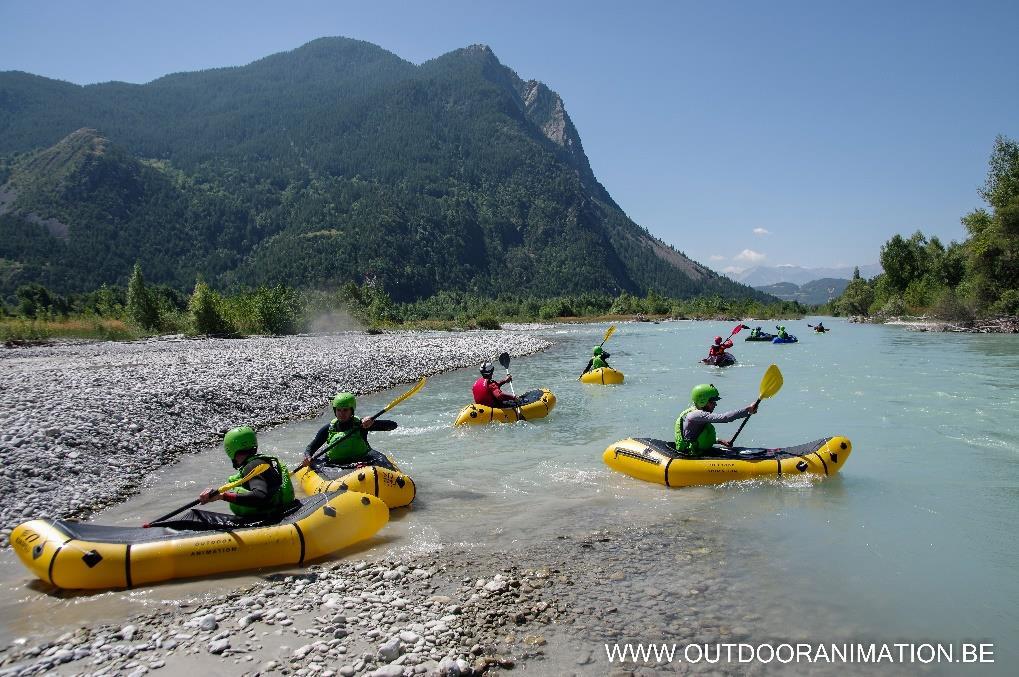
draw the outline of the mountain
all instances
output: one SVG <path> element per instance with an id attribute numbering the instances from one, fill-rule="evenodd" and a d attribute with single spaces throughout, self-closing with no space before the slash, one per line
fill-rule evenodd
<path id="1" fill-rule="evenodd" d="M 244 66 L 169 75 L 143 85 L 112 82 L 83 87 L 19 72 L 0 72 L 0 283 L 4 295 L 20 283 L 38 280 L 62 292 L 89 290 L 104 282 L 124 282 L 138 257 L 149 280 L 188 289 L 199 274 L 219 286 L 284 283 L 307 288 L 331 288 L 375 276 L 398 301 L 421 298 L 442 290 L 474 291 L 488 295 L 505 291 L 543 296 L 587 292 L 656 292 L 679 297 L 708 294 L 766 299 L 764 294 L 715 274 L 628 219 L 595 176 L 561 97 L 538 81 L 521 79 L 482 44 L 459 49 L 417 66 L 377 46 L 344 38 L 321 38 L 290 52 L 273 55 Z"/>
<path id="2" fill-rule="evenodd" d="M 826 278 L 845 279 L 852 279 L 854 266 L 808 268 L 791 265 L 780 266 L 759 266 L 751 268 L 733 277 L 740 282 L 758 288 L 782 282 L 789 282 L 801 285 L 809 282 Z M 880 264 L 871 264 L 859 266 L 861 276 L 866 279 L 879 275 L 882 271 Z"/>
<path id="3" fill-rule="evenodd" d="M 91 290 L 106 282 L 118 281 L 137 259 L 143 260 L 148 277 L 183 288 L 193 284 L 196 274 L 214 271 L 213 262 L 236 267 L 241 259 L 235 252 L 243 248 L 250 222 L 247 210 L 231 198 L 202 189 L 182 177 L 139 161 L 92 129 L 80 129 L 51 147 L 19 158 L 6 169 L 7 180 L 0 192 L 0 286 L 9 292 L 25 282 L 39 282 L 60 292 Z"/>
<path id="4" fill-rule="evenodd" d="M 848 285 L 851 279 L 824 278 L 811 281 L 803 285 L 787 282 L 783 282 L 757 287 L 757 289 L 783 300 L 794 301 L 807 305 L 819 305 L 839 297 Z"/>

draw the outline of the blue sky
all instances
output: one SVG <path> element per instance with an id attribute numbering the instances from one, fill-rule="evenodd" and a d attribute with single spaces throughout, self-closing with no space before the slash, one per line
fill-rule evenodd
<path id="1" fill-rule="evenodd" d="M 696 259 L 718 270 L 785 264 L 812 266 L 876 263 L 881 244 L 895 234 L 920 230 L 947 240 L 966 237 L 958 218 L 982 203 L 975 190 L 982 184 L 995 135 L 1019 138 L 1019 2 L 707 2 L 341 2 L 61 2 L 6 0 L 0 4 L 0 70 L 20 70 L 83 84 L 113 80 L 142 83 L 171 72 L 241 64 L 331 34 L 371 41 L 416 64 L 471 43 L 485 43 L 524 79 L 539 79 L 562 95 L 599 179 L 633 220 Z"/>

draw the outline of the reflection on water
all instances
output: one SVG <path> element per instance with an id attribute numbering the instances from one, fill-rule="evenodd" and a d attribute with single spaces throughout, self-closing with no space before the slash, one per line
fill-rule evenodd
<path id="1" fill-rule="evenodd" d="M 449 425 L 469 398 L 476 369 L 432 377 L 425 389 L 388 414 L 401 428 L 372 436 L 373 446 L 391 453 L 418 484 L 418 499 L 411 510 L 398 511 L 377 538 L 348 557 L 438 551 L 452 544 L 506 550 L 584 529 L 629 529 L 638 524 L 668 523 L 696 515 L 699 526 L 731 541 L 737 558 L 752 559 L 752 566 L 732 565 L 725 573 L 758 605 L 786 614 L 791 625 L 818 617 L 812 628 L 838 622 L 841 632 L 888 640 L 996 641 L 999 660 L 1018 658 L 1005 641 L 1019 631 L 1019 582 L 1014 574 L 1019 548 L 1013 521 L 1019 505 L 1019 337 L 923 333 L 831 321 L 832 332 L 821 336 L 789 325 L 802 341 L 794 345 L 735 342 L 738 365 L 723 370 L 698 363 L 714 334 L 727 335 L 732 323 L 621 324 L 607 345 L 613 366 L 627 374 L 624 386 L 583 385 L 576 380 L 606 325 L 556 328 L 557 347 L 543 354 L 513 360 L 511 368 L 518 391 L 548 386 L 559 402 L 549 418 L 527 423 L 454 429 Z M 774 361 L 783 370 L 784 386 L 749 422 L 739 440 L 748 445 L 785 446 L 840 433 L 852 439 L 855 452 L 841 475 L 824 481 L 799 478 L 674 490 L 640 482 L 607 469 L 600 460 L 605 446 L 630 435 L 668 438 L 694 384 L 711 381 L 722 391 L 723 407 L 738 408 L 756 399 L 764 370 Z M 132 592 L 55 599 L 28 587 L 28 578 L 5 552 L 3 635 L 8 636 L 40 627 L 39 611 L 60 607 L 69 624 L 219 592 L 258 579 L 254 574 L 175 583 Z M 138 497 L 96 518 L 107 523 L 134 524 L 192 498 L 203 487 L 224 480 L 230 469 L 217 449 L 168 468 L 170 492 Z M 294 464 L 327 415 L 323 401 L 323 416 L 262 433 L 262 447 Z M 374 411 L 395 396 L 391 391 L 361 398 L 360 408 Z M 733 424 L 719 427 L 723 438 L 736 429 Z M 794 571 L 797 585 L 785 584 Z"/>

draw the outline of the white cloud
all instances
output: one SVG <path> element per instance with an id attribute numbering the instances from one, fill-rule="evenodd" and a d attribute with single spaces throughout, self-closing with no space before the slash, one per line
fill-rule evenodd
<path id="1" fill-rule="evenodd" d="M 766 258 L 766 255 L 761 253 L 756 252 L 750 249 L 745 249 L 733 258 L 736 261 L 745 261 L 749 263 L 756 263 L 762 261 Z"/>
<path id="2" fill-rule="evenodd" d="M 722 261 L 726 260 L 726 257 L 719 255 L 710 255 L 709 258 L 710 261 Z"/>
<path id="3" fill-rule="evenodd" d="M 759 228 L 754 228 L 752 232 L 757 236 L 761 236 L 770 235 L 770 231 L 762 227 L 757 227 Z"/>

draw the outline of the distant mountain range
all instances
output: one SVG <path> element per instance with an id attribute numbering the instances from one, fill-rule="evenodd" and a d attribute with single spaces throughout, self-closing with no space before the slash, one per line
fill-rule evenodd
<path id="1" fill-rule="evenodd" d="M 104 283 L 126 283 L 135 259 L 140 260 L 147 280 L 189 290 L 198 275 L 219 287 L 283 283 L 302 288 L 335 289 L 346 283 L 377 279 L 396 300 L 421 299 L 443 290 L 552 296 L 587 292 L 644 294 L 649 290 L 675 297 L 709 294 L 769 300 L 766 295 L 695 262 L 629 219 L 594 175 L 561 97 L 538 81 L 521 79 L 486 46 L 473 44 L 417 66 L 371 43 L 343 38 L 321 38 L 289 52 L 272 55 L 244 66 L 168 75 L 143 85 L 115 82 L 82 86 L 19 72 L 0 72 L 0 294 L 9 296 L 18 285 L 38 281 L 61 293 L 88 291 Z"/>
<path id="2" fill-rule="evenodd" d="M 803 285 L 787 282 L 781 282 L 756 288 L 783 300 L 798 302 L 807 305 L 815 305 L 822 304 L 839 297 L 849 284 L 850 279 L 834 278 L 824 278 L 817 280 L 813 280 Z"/>
<path id="3" fill-rule="evenodd" d="M 740 282 L 758 288 L 785 282 L 801 285 L 817 280 L 822 280 L 826 278 L 852 280 L 854 266 L 809 268 L 791 265 L 780 266 L 760 266 L 754 267 L 731 277 Z M 867 280 L 883 272 L 880 264 L 859 265 L 861 276 Z"/>

